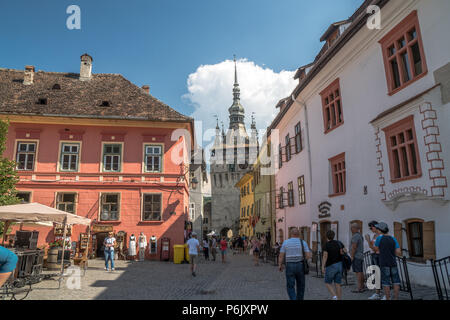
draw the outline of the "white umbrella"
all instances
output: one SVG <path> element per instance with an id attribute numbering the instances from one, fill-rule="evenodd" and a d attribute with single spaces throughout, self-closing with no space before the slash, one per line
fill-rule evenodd
<path id="1" fill-rule="evenodd" d="M 25 204 L 18 204 L 14 205 L 0 206 L 0 221 L 8 221 L 28 223 L 39 222 L 54 222 L 63 224 L 65 223 L 71 225 L 75 224 L 90 225 L 91 221 L 90 219 L 79 216 L 37 203 L 29 203 Z"/>

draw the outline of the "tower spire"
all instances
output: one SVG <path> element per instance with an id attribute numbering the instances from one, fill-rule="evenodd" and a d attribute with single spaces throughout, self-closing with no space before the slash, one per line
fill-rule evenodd
<path id="1" fill-rule="evenodd" d="M 234 84 L 235 86 L 238 85 L 237 74 L 237 68 L 236 59 L 236 55 L 234 55 L 235 72 L 235 82 Z"/>
<path id="2" fill-rule="evenodd" d="M 242 126 L 245 129 L 244 119 L 245 115 L 245 111 L 243 107 L 240 103 L 240 90 L 238 81 L 237 70 L 237 64 L 236 57 L 234 54 L 233 58 L 234 64 L 234 83 L 232 91 L 233 93 L 233 101 L 232 105 L 229 109 L 230 129 L 236 129 Z"/>

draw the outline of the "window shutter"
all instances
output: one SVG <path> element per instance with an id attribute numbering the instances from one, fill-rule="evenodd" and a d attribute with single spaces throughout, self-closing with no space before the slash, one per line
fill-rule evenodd
<path id="1" fill-rule="evenodd" d="M 423 255 L 424 259 L 436 259 L 435 244 L 435 223 L 434 221 L 430 221 L 428 222 L 424 222 L 423 225 Z"/>
<path id="2" fill-rule="evenodd" d="M 403 254 L 403 238 L 402 227 L 402 223 L 400 222 L 394 222 L 394 236 L 397 240 L 399 244 L 399 246 L 402 251 L 402 256 Z"/>

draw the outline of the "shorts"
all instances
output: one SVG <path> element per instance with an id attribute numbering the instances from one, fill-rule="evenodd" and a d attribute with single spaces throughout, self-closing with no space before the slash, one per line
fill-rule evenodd
<path id="1" fill-rule="evenodd" d="M 397 266 L 393 267 L 381 267 L 381 282 L 383 286 L 390 286 L 391 284 L 396 285 L 400 285 L 401 283 Z"/>
<path id="2" fill-rule="evenodd" d="M 253 253 L 259 253 L 259 249 L 257 248 L 256 247 L 253 251 Z"/>
<path id="3" fill-rule="evenodd" d="M 221 249 L 221 254 L 224 255 L 226 254 L 226 249 Z"/>
<path id="4" fill-rule="evenodd" d="M 342 280 L 342 269 L 343 267 L 342 262 L 337 262 L 325 268 L 325 283 L 330 284 L 332 283 L 341 284 Z"/>
<path id="5" fill-rule="evenodd" d="M 359 259 L 355 258 L 352 262 L 352 266 L 353 272 L 360 273 L 358 272 L 363 272 L 363 259 Z"/>
<path id="6" fill-rule="evenodd" d="M 197 254 L 189 254 L 190 265 L 191 264 L 196 264 L 197 256 Z"/>
<path id="7" fill-rule="evenodd" d="M 7 249 L 3 248 L 2 249 L 1 256 L 0 269 L 0 273 L 9 273 L 13 271 L 16 267 L 18 260 L 18 259 L 17 255 Z"/>

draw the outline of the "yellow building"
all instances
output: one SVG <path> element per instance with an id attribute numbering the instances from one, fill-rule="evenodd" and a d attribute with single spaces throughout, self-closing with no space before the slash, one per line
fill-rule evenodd
<path id="1" fill-rule="evenodd" d="M 254 219 L 254 179 L 253 172 L 248 172 L 236 183 L 235 187 L 240 189 L 240 227 L 239 234 L 240 236 L 244 235 L 247 237 L 252 237 L 255 233 L 254 228 L 251 224 L 252 219 Z"/>

